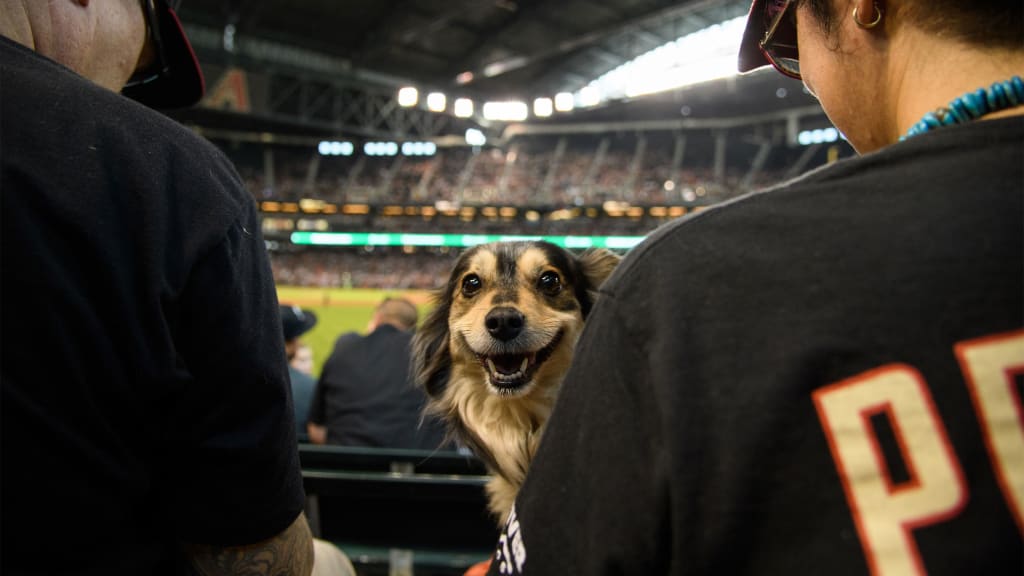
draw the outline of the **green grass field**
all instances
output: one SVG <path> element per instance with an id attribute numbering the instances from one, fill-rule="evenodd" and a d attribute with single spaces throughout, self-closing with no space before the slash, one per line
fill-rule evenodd
<path id="1" fill-rule="evenodd" d="M 314 377 L 319 376 L 322 364 L 329 355 L 338 336 L 344 333 L 353 331 L 365 334 L 367 325 L 372 317 L 374 309 L 381 300 L 389 296 L 404 296 L 417 305 L 420 311 L 421 322 L 429 307 L 430 293 L 425 291 L 384 290 L 328 288 L 315 288 L 278 286 L 278 299 L 282 305 L 297 305 L 305 309 L 311 310 L 317 315 L 318 323 L 310 332 L 303 336 L 303 340 L 312 347 L 314 358 Z"/>

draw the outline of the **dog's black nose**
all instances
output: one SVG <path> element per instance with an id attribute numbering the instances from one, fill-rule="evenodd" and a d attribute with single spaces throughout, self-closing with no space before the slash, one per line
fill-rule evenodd
<path id="1" fill-rule="evenodd" d="M 521 333 L 525 323 L 525 319 L 522 313 L 516 309 L 511 307 L 499 307 L 491 310 L 485 317 L 485 326 L 492 337 L 502 341 L 508 341 L 513 339 Z"/>

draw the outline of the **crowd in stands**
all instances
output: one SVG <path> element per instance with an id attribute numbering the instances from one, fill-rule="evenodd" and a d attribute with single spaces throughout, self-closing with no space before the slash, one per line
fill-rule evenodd
<path id="1" fill-rule="evenodd" d="M 375 210 L 365 216 L 334 215 L 330 229 L 351 232 L 439 233 L 644 236 L 674 216 L 607 217 L 602 209 L 588 216 L 586 211 L 612 200 L 642 206 L 684 206 L 687 211 L 724 201 L 748 190 L 767 186 L 782 180 L 782 161 L 750 178 L 742 162 L 727 163 L 716 172 L 711 147 L 698 142 L 679 160 L 671 140 L 643 142 L 621 135 L 603 137 L 523 138 L 503 148 L 440 148 L 435 156 L 321 156 L 312 149 L 219 143 L 237 165 L 246 185 L 258 200 L 296 201 L 308 197 L 336 203 L 431 205 L 444 201 L 456 206 L 521 206 L 514 218 L 486 217 L 478 212 L 472 219 L 449 215 L 388 217 Z M 407 253 L 400 248 L 352 248 L 274 252 L 270 253 L 275 280 L 280 285 L 393 289 L 431 289 L 443 281 L 454 261 L 456 252 L 420 248 Z M 264 233 L 271 238 L 292 230 L 273 228 L 281 223 L 295 225 L 288 218 L 264 224 Z M 571 208 L 571 217 L 552 218 L 552 209 Z M 542 208 L 536 218 L 525 217 L 530 207 Z"/>
<path id="2" fill-rule="evenodd" d="M 321 250 L 312 249 L 296 252 L 271 252 L 271 264 L 276 284 L 281 285 L 321 287 L 339 287 L 389 289 L 434 289 L 443 284 L 456 258 L 456 251 L 421 250 L 410 254 L 395 248 L 345 248 L 343 249 Z"/>
<path id="3" fill-rule="evenodd" d="M 725 164 L 717 175 L 705 150 L 681 159 L 674 168 L 672 146 L 652 145 L 639 149 L 633 141 L 598 149 L 592 140 L 565 146 L 550 138 L 534 142 L 524 141 L 501 148 L 441 148 L 435 156 L 380 156 L 322 157 L 313 149 L 275 147 L 270 155 L 222 145 L 235 162 L 248 188 L 258 200 L 296 201 L 305 197 L 340 203 L 420 204 L 444 201 L 465 205 L 562 206 L 596 205 L 612 199 L 638 205 L 712 203 L 783 180 L 781 167 L 756 172 L 752 181 L 744 182 L 749 166 L 742 163 Z"/>

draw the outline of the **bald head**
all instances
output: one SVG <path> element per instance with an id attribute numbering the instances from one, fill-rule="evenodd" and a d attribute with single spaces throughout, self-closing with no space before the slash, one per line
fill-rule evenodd
<path id="1" fill-rule="evenodd" d="M 113 91 L 120 91 L 137 67 L 143 55 L 148 34 L 140 0 L 3 0 L 0 4 L 0 34 L 60 63 L 86 78 Z"/>
<path id="2" fill-rule="evenodd" d="M 378 307 L 375 313 L 372 323 L 372 329 L 381 324 L 390 324 L 402 330 L 411 330 L 416 326 L 418 319 L 418 312 L 415 306 L 409 300 L 402 298 L 386 298 Z"/>

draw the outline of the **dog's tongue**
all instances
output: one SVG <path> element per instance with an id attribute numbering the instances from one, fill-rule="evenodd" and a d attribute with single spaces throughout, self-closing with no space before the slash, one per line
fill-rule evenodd
<path id="1" fill-rule="evenodd" d="M 523 366 L 523 362 L 526 357 L 523 355 L 500 355 L 491 357 L 495 369 L 502 374 L 514 374 L 521 370 Z"/>

